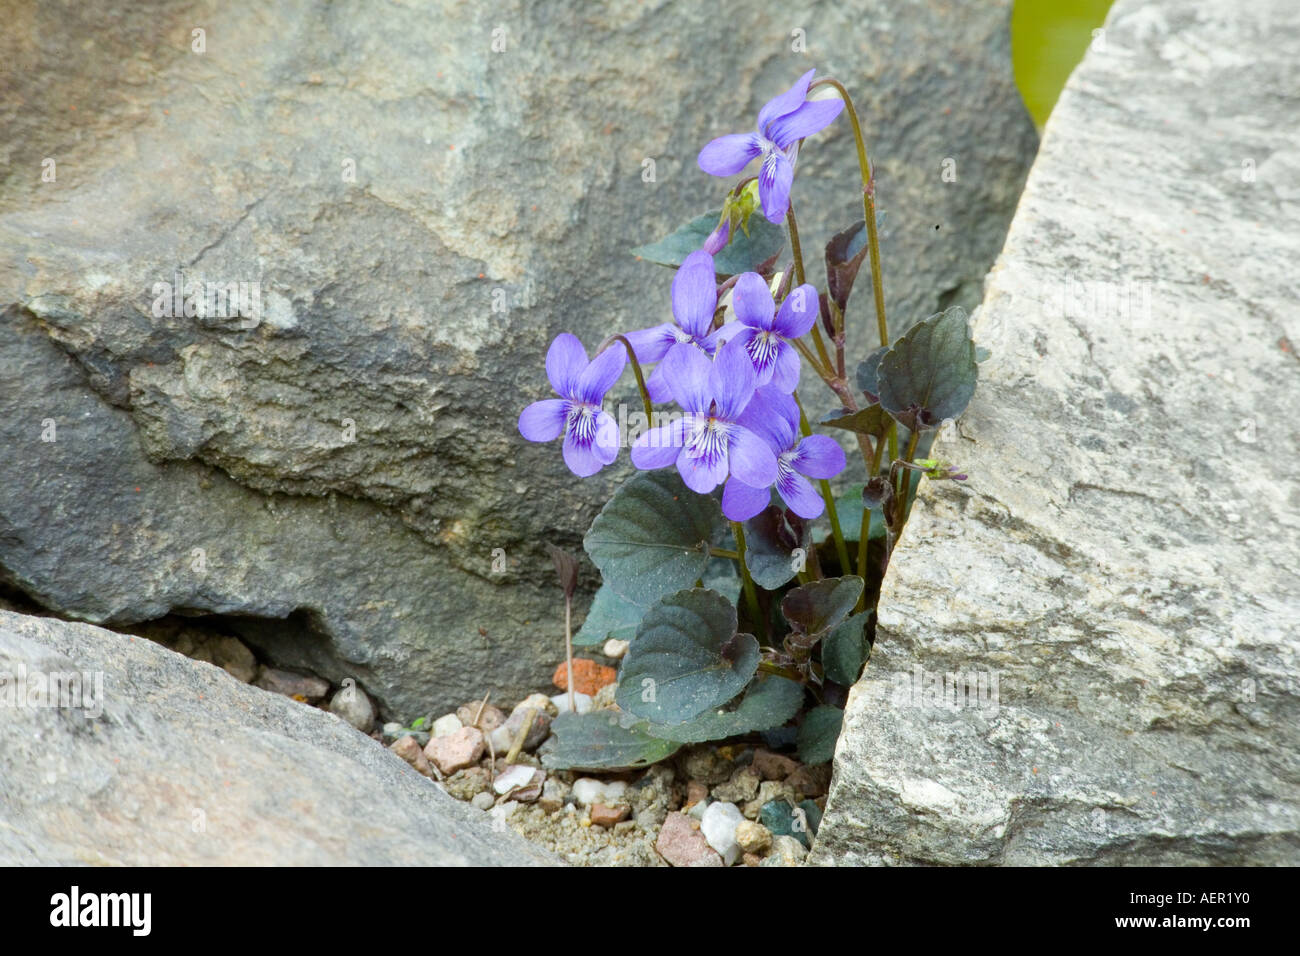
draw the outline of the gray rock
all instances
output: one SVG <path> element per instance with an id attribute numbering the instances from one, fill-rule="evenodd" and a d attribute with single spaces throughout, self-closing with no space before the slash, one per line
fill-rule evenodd
<path id="1" fill-rule="evenodd" d="M 629 466 L 576 482 L 554 448 L 524 443 L 514 428 L 521 406 L 548 393 L 542 362 L 548 340 L 566 328 L 592 346 L 613 328 L 641 326 L 668 316 L 671 274 L 625 254 L 718 203 L 727 185 L 698 171 L 694 156 L 712 136 L 749 128 L 759 106 L 811 66 L 840 76 L 857 94 L 877 165 L 889 302 L 897 325 L 953 302 L 971 303 L 1002 239 L 1036 142 L 1009 70 L 1008 0 L 953 5 L 947 0 L 815 0 L 798 18 L 808 51 L 793 52 L 786 27 L 772 31 L 770 4 L 749 0 L 730 7 L 722 30 L 692 1 L 565 6 L 528 0 L 499 21 L 475 6 L 443 0 L 423 9 L 352 4 L 343 16 L 304 18 L 297 3 L 235 1 L 205 15 L 206 49 L 196 53 L 157 24 L 192 20 L 187 3 L 165 0 L 143 11 L 128 3 L 98 4 L 94 13 L 39 6 L 0 40 L 5 62 L 20 63 L 0 119 L 6 174 L 0 185 L 0 477 L 0 569 L 42 606 L 115 627 L 179 612 L 223 616 L 270 663 L 361 682 L 391 719 L 448 708 L 486 676 L 507 700 L 545 684 L 560 649 L 553 635 L 562 610 L 544 542 L 573 547 Z M 805 249 L 857 218 L 856 159 L 845 121 L 805 150 L 799 172 Z M 257 319 L 153 314 L 180 269 L 191 283 L 257 282 Z M 859 342 L 871 342 L 870 297 L 862 295 L 849 316 Z M 612 396 L 637 408 L 630 374 Z M 56 159 L 57 180 L 39 182 L 45 157 Z M 943 181 L 945 159 L 956 161 L 957 182 Z M 41 441 L 46 420 L 57 426 L 57 441 Z"/>
<path id="2" fill-rule="evenodd" d="M 973 405 L 936 452 L 959 462 L 971 480 L 926 485 L 883 589 L 877 650 L 850 700 L 827 811 L 812 857 L 819 864 L 1300 864 L 1300 695 L 1296 627 L 1300 617 L 1300 487 L 1291 464 L 1300 458 L 1300 322 L 1297 318 L 1300 198 L 1300 8 L 1283 0 L 1241 6 L 1221 0 L 1119 1 L 1111 11 L 1103 41 L 1074 73 L 1055 112 L 974 328 L 977 342 L 991 349 Z"/>
<path id="3" fill-rule="evenodd" d="M 216 668 L 189 660 L 150 642 L 79 624 L 0 611 L 0 673 L 27 690 L 27 706 L 0 705 L 0 779 L 0 865 L 17 865 L 519 865 L 555 864 L 556 859 L 509 833 L 499 833 L 388 750 L 325 713 L 244 685 Z M 58 707 L 30 705 L 38 676 L 88 675 L 82 686 L 94 690 Z"/>
<path id="4" fill-rule="evenodd" d="M 766 867 L 795 867 L 803 865 L 808 854 L 804 846 L 796 839 L 787 835 L 777 835 L 773 839 L 770 851 L 759 865 Z"/>
<path id="5" fill-rule="evenodd" d="M 373 726 L 375 714 L 373 705 L 368 697 L 352 678 L 344 678 L 341 689 L 333 696 L 329 710 L 363 733 L 368 733 Z"/>

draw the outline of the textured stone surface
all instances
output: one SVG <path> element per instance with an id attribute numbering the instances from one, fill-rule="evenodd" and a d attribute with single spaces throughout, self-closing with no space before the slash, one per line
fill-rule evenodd
<path id="1" fill-rule="evenodd" d="M 539 865 L 559 862 L 508 831 L 494 832 L 481 815 L 453 799 L 395 755 L 333 715 L 241 683 L 214 666 L 185 658 L 144 639 L 117 634 L 91 626 L 0 611 L 0 675 L 26 690 L 29 705 L 38 675 L 101 674 L 99 705 L 84 707 L 0 706 L 0 865 Z"/>
<path id="2" fill-rule="evenodd" d="M 1300 325 L 1297 321 L 1300 201 L 1300 9 L 1284 0 L 1242 6 L 1222 0 L 1177 0 L 1153 4 L 1121 0 L 1111 12 L 1102 48 L 1090 51 L 1057 106 L 974 328 L 977 342 L 991 349 L 974 403 L 938 452 L 960 463 L 971 480 L 926 486 L 885 585 L 876 653 L 851 697 L 827 811 L 812 858 L 817 863 L 1034 864 L 1300 863 L 1300 687 L 1296 682 L 1300 591 L 1300 487 L 1295 479 L 1300 415 Z M 928 674 L 983 675 L 986 700 L 948 708 L 926 698 Z"/>
<path id="3" fill-rule="evenodd" d="M 117 626 L 173 613 L 225 615 L 270 664 L 315 670 L 336 684 L 351 675 L 392 720 L 445 709 L 489 681 L 507 700 L 541 684 L 560 655 L 561 609 L 545 542 L 573 547 L 627 467 L 576 483 L 553 447 L 528 446 L 514 431 L 519 408 L 547 392 L 541 362 L 549 338 L 567 328 L 592 345 L 614 329 L 648 326 L 668 315 L 670 272 L 634 261 L 625 250 L 716 205 L 726 185 L 699 172 L 694 155 L 711 136 L 747 128 L 760 105 L 811 66 L 838 75 L 856 93 L 877 161 L 891 315 L 904 324 L 952 302 L 972 303 L 1003 236 L 1036 141 L 1009 72 L 1008 2 L 818 0 L 791 18 L 758 1 L 735 4 L 719 22 L 695 2 L 562 5 L 532 0 L 489 9 L 471 4 L 157 3 L 24 7 L 0 38 L 10 81 L 0 111 L 0 247 L 0 551 L 0 574 L 50 609 Z M 851 135 L 841 122 L 800 159 L 801 219 L 808 249 L 859 215 Z M 193 282 L 260 282 L 261 320 L 154 316 L 155 287 L 181 268 Z M 872 328 L 868 297 L 849 316 L 856 330 Z M 55 160 L 56 181 L 41 181 L 43 159 Z M 47 419 L 57 425 L 57 442 L 40 441 Z M 956 162 L 957 182 L 941 179 L 946 158 Z M 194 28 L 205 30 L 204 52 L 192 50 Z M 796 28 L 808 52 L 791 52 Z"/>

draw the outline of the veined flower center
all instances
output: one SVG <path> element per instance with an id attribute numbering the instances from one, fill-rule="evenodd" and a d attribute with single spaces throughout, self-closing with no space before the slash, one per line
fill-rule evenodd
<path id="1" fill-rule="evenodd" d="M 687 439 L 686 448 L 691 457 L 701 459 L 711 465 L 726 456 L 731 428 L 730 424 L 711 416 L 697 418 Z"/>
<path id="2" fill-rule="evenodd" d="M 752 361 L 757 368 L 766 368 L 774 362 L 782 339 L 773 331 L 760 331 L 747 343 L 747 349 Z"/>
<path id="3" fill-rule="evenodd" d="M 591 444 L 594 440 L 597 428 L 597 416 L 600 410 L 599 406 L 588 403 L 571 400 L 567 411 L 566 432 L 572 435 L 575 443 L 586 446 Z"/>

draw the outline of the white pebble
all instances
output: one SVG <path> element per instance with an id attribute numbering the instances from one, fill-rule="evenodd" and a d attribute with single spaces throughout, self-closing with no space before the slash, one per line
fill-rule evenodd
<path id="1" fill-rule="evenodd" d="M 586 694 L 575 692 L 574 696 L 577 714 L 583 714 L 589 712 L 593 705 L 593 698 Z M 556 707 L 559 713 L 564 713 L 569 711 L 568 696 L 567 692 L 550 698 L 551 703 Z"/>
<path id="2" fill-rule="evenodd" d="M 701 831 L 709 845 L 721 855 L 726 865 L 731 866 L 738 860 L 741 854 L 741 848 L 736 838 L 736 830 L 739 824 L 744 821 L 743 814 L 735 804 L 723 802 L 713 802 L 705 811 L 701 820 Z"/>
<path id="3" fill-rule="evenodd" d="M 624 783 L 616 781 L 607 783 L 591 778 L 580 778 L 573 784 L 572 795 L 576 804 L 580 806 L 590 806 L 597 803 L 612 807 L 626 802 L 625 795 L 628 786 Z"/>
<path id="4" fill-rule="evenodd" d="M 496 776 L 493 787 L 497 794 L 503 795 L 516 788 L 526 786 L 533 780 L 534 768 L 521 764 L 517 764 L 508 768 L 507 770 Z"/>
<path id="5" fill-rule="evenodd" d="M 614 659 L 621 659 L 627 652 L 630 646 L 630 642 L 611 638 L 604 643 L 602 650 L 603 654 L 607 657 Z"/>
<path id="6" fill-rule="evenodd" d="M 502 756 L 508 753 L 513 742 L 510 734 L 504 723 L 494 729 L 490 735 L 490 739 L 495 755 Z"/>
<path id="7" fill-rule="evenodd" d="M 431 729 L 431 733 L 433 737 L 440 737 L 448 735 L 462 729 L 463 723 L 455 713 L 450 713 L 440 717 L 433 722 Z"/>

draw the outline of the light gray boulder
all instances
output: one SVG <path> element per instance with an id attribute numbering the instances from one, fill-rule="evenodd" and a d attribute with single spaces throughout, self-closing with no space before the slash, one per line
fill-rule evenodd
<path id="1" fill-rule="evenodd" d="M 974 327 L 976 342 L 991 349 L 973 405 L 935 452 L 958 462 L 971 480 L 925 485 L 882 592 L 876 653 L 851 695 L 828 804 L 811 860 L 821 864 L 1300 864 L 1300 490 L 1294 464 L 1300 456 L 1300 282 L 1293 264 L 1300 261 L 1300 8 L 1281 0 L 1243 6 L 1222 0 L 1120 1 L 1056 107 Z"/>
<path id="2" fill-rule="evenodd" d="M 558 865 L 560 861 L 448 795 L 397 756 L 334 715 L 242 683 L 212 664 L 190 660 L 152 642 L 92 626 L 0 612 L 0 865 L 474 865 L 507 866 Z"/>

